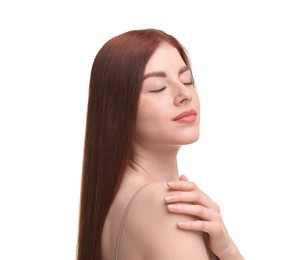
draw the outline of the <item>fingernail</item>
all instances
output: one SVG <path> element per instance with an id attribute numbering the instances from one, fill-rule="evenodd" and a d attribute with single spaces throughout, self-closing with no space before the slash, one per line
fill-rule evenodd
<path id="1" fill-rule="evenodd" d="M 180 227 L 186 227 L 186 223 L 184 222 L 179 222 L 176 224 Z"/>
<path id="2" fill-rule="evenodd" d="M 165 199 L 166 202 L 169 202 L 173 200 L 173 196 L 169 195 L 170 196 L 166 196 Z"/>
<path id="3" fill-rule="evenodd" d="M 172 204 L 171 204 L 167 205 L 167 206 L 169 210 L 173 210 L 176 209 L 176 205 Z"/>
<path id="4" fill-rule="evenodd" d="M 174 183 L 170 181 L 166 183 L 168 184 L 167 185 L 170 187 L 170 186 Z"/>

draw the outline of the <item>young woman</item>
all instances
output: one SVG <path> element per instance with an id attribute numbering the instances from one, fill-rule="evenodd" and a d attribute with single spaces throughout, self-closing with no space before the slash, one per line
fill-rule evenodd
<path id="1" fill-rule="evenodd" d="M 199 136 L 200 106 L 188 56 L 182 45 L 172 36 L 160 30 L 147 29 L 129 31 L 113 38 L 104 45 L 96 56 L 91 72 L 84 154 L 77 259 L 82 260 L 186 260 L 200 260 L 216 258 L 223 260 L 234 260 L 243 259 L 237 247 L 227 232 L 221 217 L 219 206 L 194 184 L 184 176 L 179 176 L 177 160 L 177 156 L 180 146 L 195 142 Z"/>

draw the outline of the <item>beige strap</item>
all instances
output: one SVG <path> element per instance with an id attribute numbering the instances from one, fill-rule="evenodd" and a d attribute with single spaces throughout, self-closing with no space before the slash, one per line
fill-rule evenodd
<path id="1" fill-rule="evenodd" d="M 119 256 L 119 252 L 121 237 L 123 232 L 123 228 L 129 211 L 136 196 L 140 191 L 151 183 L 148 183 L 138 189 L 133 195 L 127 206 L 123 216 L 117 240 L 115 255 L 115 260 L 118 260 Z"/>

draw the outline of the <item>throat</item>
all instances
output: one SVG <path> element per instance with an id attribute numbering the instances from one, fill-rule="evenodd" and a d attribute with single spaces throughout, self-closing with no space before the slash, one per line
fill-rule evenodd
<path id="1" fill-rule="evenodd" d="M 128 168 L 130 169 L 130 173 L 137 176 L 145 181 L 154 182 L 167 182 L 173 180 L 178 180 L 179 176 L 176 157 L 172 161 L 164 160 L 152 160 L 151 158 L 147 159 L 134 155 L 133 155 L 129 162 Z"/>

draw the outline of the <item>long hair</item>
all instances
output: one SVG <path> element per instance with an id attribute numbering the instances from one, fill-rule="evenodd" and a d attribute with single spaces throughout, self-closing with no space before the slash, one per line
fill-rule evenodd
<path id="1" fill-rule="evenodd" d="M 128 31 L 113 38 L 106 42 L 97 54 L 92 66 L 89 90 L 83 164 L 78 236 L 77 255 L 77 260 L 102 260 L 101 243 L 102 232 L 106 216 L 113 201 L 130 158 L 135 127 L 138 103 L 145 66 L 151 56 L 161 43 L 167 43 L 176 48 L 187 65 L 189 65 L 188 57 L 184 48 L 174 37 L 156 29 L 146 29 Z"/>

